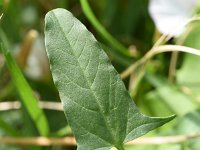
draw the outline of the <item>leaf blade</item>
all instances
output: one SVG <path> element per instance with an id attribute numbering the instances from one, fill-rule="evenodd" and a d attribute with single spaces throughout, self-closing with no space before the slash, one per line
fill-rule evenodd
<path id="1" fill-rule="evenodd" d="M 114 146 L 119 149 L 123 149 L 123 143 L 138 137 L 144 134 L 150 130 L 162 125 L 173 118 L 164 119 L 162 118 L 149 118 L 141 114 L 132 101 L 119 75 L 110 62 L 108 58 L 92 34 L 87 31 L 86 27 L 69 12 L 63 9 L 55 9 L 47 14 L 45 18 L 45 43 L 53 77 L 56 86 L 57 86 L 67 119 L 75 135 L 78 145 L 78 149 L 109 149 Z M 136 130 L 137 127 L 144 130 L 143 132 Z M 139 120 L 138 122 L 132 124 L 135 120 Z M 149 128 L 144 129 L 144 124 Z M 155 124 L 151 122 L 155 120 Z"/>
<path id="2" fill-rule="evenodd" d="M 2 30 L 0 30 L 0 37 L 2 42 L 1 45 L 1 49 L 5 58 L 7 66 L 10 72 L 12 79 L 17 90 L 21 98 L 20 100 L 21 100 L 27 111 L 30 117 L 33 121 L 34 122 L 37 129 L 40 134 L 41 135 L 45 136 L 49 134 L 49 128 L 48 124 L 47 119 L 43 111 L 39 106 L 37 102 L 37 100 L 34 95 L 31 88 L 27 82 L 18 66 L 13 57 L 11 53 L 8 48 L 8 42 Z"/>

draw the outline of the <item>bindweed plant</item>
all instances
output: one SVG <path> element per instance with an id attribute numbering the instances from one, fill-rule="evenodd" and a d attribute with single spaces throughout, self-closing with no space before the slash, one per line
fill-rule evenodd
<path id="1" fill-rule="evenodd" d="M 75 136 L 77 141 L 79 150 L 93 150 L 97 149 L 108 150 L 113 147 L 115 147 L 119 150 L 124 150 L 123 144 L 129 141 L 141 136 L 149 131 L 158 127 L 173 119 L 174 116 L 166 118 L 153 118 L 145 116 L 141 114 L 129 95 L 119 75 L 110 62 L 104 51 L 94 37 L 81 22 L 76 19 L 69 11 L 62 9 L 56 9 L 48 13 L 45 18 L 45 43 L 52 73 L 55 85 L 58 89 L 60 97 L 64 106 L 64 112 Z"/>
<path id="2" fill-rule="evenodd" d="M 13 150 L 76 150 L 170 150 L 199 150 L 200 125 L 199 98 L 200 82 L 199 78 L 200 62 L 200 47 L 199 0 L 126 0 L 112 0 L 90 1 L 85 0 L 75 1 L 71 0 L 61 1 L 50 0 L 47 4 L 42 1 L 0 1 L 0 8 L 2 12 L 0 26 L 0 125 L 0 149 Z"/>

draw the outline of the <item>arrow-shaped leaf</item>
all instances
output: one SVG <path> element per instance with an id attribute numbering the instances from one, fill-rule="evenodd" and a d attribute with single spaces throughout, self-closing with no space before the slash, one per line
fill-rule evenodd
<path id="1" fill-rule="evenodd" d="M 123 150 L 123 143 L 141 136 L 173 119 L 174 116 L 166 118 L 153 118 L 147 117 L 140 113 L 128 93 L 119 75 L 110 62 L 108 58 L 94 37 L 79 20 L 77 20 L 69 11 L 62 9 L 56 9 L 47 13 L 45 20 L 45 40 L 48 56 L 50 61 L 51 69 L 54 81 L 58 89 L 64 108 L 64 112 L 76 138 L 79 150 L 108 150 L 112 147 L 115 147 L 120 150 Z"/>

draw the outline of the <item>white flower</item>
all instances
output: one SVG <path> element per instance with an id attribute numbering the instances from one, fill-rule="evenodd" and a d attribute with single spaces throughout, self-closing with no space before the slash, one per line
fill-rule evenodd
<path id="1" fill-rule="evenodd" d="M 195 6 L 199 3 L 199 0 L 150 0 L 149 7 L 149 11 L 152 18 L 155 23 L 156 26 L 160 32 L 166 35 L 175 36 L 179 36 L 184 30 L 184 28 L 190 18 L 192 17 Z"/>

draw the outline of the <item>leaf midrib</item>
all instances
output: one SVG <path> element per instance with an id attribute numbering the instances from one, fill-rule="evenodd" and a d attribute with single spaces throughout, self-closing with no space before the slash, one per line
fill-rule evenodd
<path id="1" fill-rule="evenodd" d="M 112 140 L 114 143 L 111 143 L 107 141 L 108 143 L 112 145 L 117 144 L 119 143 L 115 143 L 115 142 L 114 138 L 115 140 L 113 133 L 115 131 L 112 131 L 112 126 L 111 126 L 107 123 L 110 122 L 106 120 L 108 120 L 107 117 L 105 117 L 102 109 L 100 104 L 99 103 L 97 98 L 93 90 L 92 90 L 88 80 L 84 72 L 82 67 L 81 66 L 79 61 L 74 53 L 74 50 L 71 44 L 67 38 L 67 36 L 64 31 L 61 25 L 61 24 L 57 18 L 55 13 L 53 11 L 52 13 L 56 19 L 56 20 L 60 26 L 58 27 L 60 28 L 62 33 L 65 35 L 64 37 L 66 41 L 68 41 L 69 44 L 72 51 L 73 56 L 75 57 L 83 74 L 85 79 L 86 79 L 88 85 L 90 89 L 93 96 L 94 96 L 95 100 L 98 105 L 100 111 L 99 111 L 103 118 L 106 126 L 108 130 L 109 132 L 110 130 L 110 133 Z M 71 28 L 73 28 L 74 26 L 74 21 L 73 24 Z M 85 48 L 85 44 L 84 46 L 83 50 Z M 99 138 L 103 139 L 105 141 L 102 137 Z M 71 31 L 73 29 L 70 29 L 70 30 Z M 79 54 L 82 55 L 82 54 L 83 53 Z M 109 79 L 110 81 L 110 76 Z M 69 32 L 68 33 L 69 35 Z M 97 71 L 98 73 L 98 70 Z M 96 76 L 95 77 L 96 79 Z"/>

